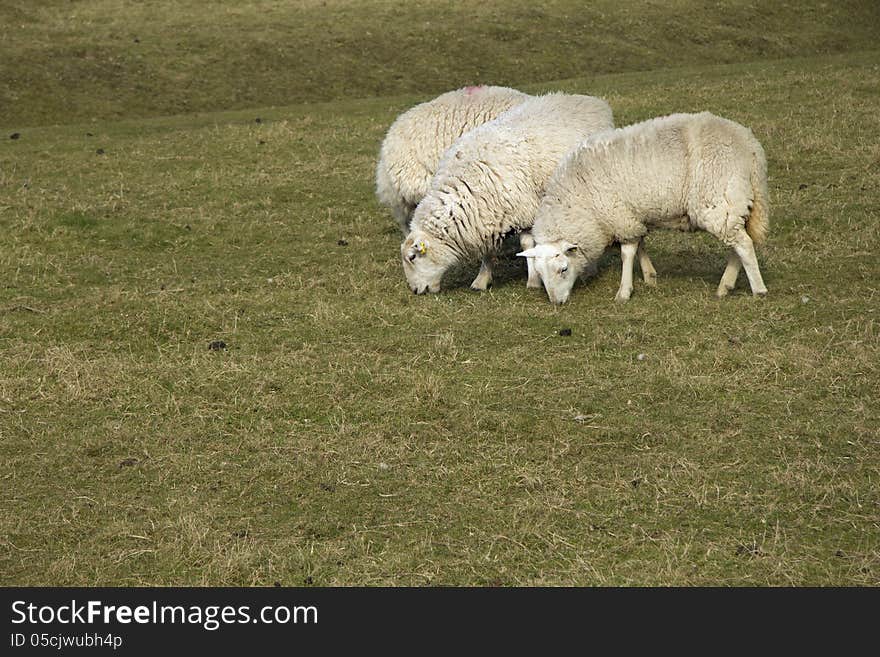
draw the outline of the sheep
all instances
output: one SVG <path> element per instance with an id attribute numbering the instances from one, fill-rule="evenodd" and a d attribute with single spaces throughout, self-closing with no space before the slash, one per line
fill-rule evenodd
<path id="1" fill-rule="evenodd" d="M 493 86 L 470 86 L 445 93 L 431 101 L 417 105 L 399 116 L 390 127 L 382 144 L 376 172 L 376 192 L 379 202 L 390 209 L 403 234 L 407 233 L 412 213 L 419 201 L 425 196 L 442 155 L 453 142 L 472 129 L 494 119 L 504 112 L 528 99 L 529 95 L 510 88 Z"/>
<path id="2" fill-rule="evenodd" d="M 532 232 L 537 246 L 517 254 L 533 261 L 552 303 L 566 303 L 576 279 L 584 270 L 594 267 L 606 246 L 619 241 L 622 255 L 622 275 L 615 301 L 626 302 L 631 297 L 633 261 L 645 257 L 640 248 L 642 238 L 655 227 L 708 231 L 729 247 L 726 266 L 715 295 L 721 298 L 734 288 L 741 266 L 745 269 L 753 295 L 767 294 L 753 247 L 764 243 L 769 225 L 766 157 L 763 149 L 750 130 L 734 122 L 705 112 L 697 114 L 674 114 L 599 134 L 581 144 L 563 160 L 550 183 L 535 220 Z"/>
<path id="3" fill-rule="evenodd" d="M 414 293 L 439 292 L 442 276 L 453 265 L 482 257 L 482 268 L 470 287 L 484 291 L 492 284 L 492 259 L 506 234 L 526 230 L 531 226 L 546 184 L 562 157 L 588 135 L 614 127 L 611 109 L 604 100 L 588 96 L 553 93 L 529 99 L 494 120 L 464 135 L 444 154 L 427 194 L 414 211 L 410 231 L 400 248 L 404 271 L 409 286 Z M 529 287 L 540 287 L 540 280 L 530 266 Z"/>

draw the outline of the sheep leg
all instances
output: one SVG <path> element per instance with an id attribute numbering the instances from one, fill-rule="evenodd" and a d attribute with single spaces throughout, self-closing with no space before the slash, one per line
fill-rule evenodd
<path id="1" fill-rule="evenodd" d="M 480 269 L 477 276 L 471 284 L 471 289 L 478 291 L 485 291 L 492 285 L 493 275 L 494 257 L 488 255 L 483 258 Z"/>
<path id="2" fill-rule="evenodd" d="M 638 249 L 638 242 L 622 243 L 621 246 L 622 270 L 620 287 L 614 300 L 623 304 L 630 299 L 633 288 L 633 269 L 634 263 Z"/>
<path id="3" fill-rule="evenodd" d="M 698 218 L 697 225 L 711 233 L 727 245 L 732 248 L 745 270 L 753 295 L 763 295 L 767 293 L 758 265 L 753 242 L 745 230 L 743 217 L 729 208 L 726 212 L 722 209 L 724 205 L 720 202 L 703 212 Z M 722 288 L 732 289 L 736 279 L 739 269 L 738 265 L 729 258 L 728 263 L 716 294 L 723 297 L 726 292 L 722 293 Z"/>
<path id="4" fill-rule="evenodd" d="M 644 247 L 644 237 L 640 241 L 639 239 L 637 254 L 640 266 L 645 284 L 652 287 L 656 286 L 657 273 Z"/>
<path id="5" fill-rule="evenodd" d="M 410 232 L 410 224 L 415 208 L 415 206 L 401 199 L 400 199 L 398 204 L 392 208 L 392 213 L 397 222 L 402 234 L 405 236 Z"/>
<path id="6" fill-rule="evenodd" d="M 716 297 L 721 298 L 726 297 L 728 293 L 734 289 L 742 264 L 740 258 L 735 251 L 730 251 L 727 256 L 727 264 L 716 292 Z"/>
<path id="7" fill-rule="evenodd" d="M 757 259 L 755 254 L 753 242 L 744 229 L 741 229 L 736 239 L 733 244 L 733 248 L 741 261 L 746 273 L 753 295 L 757 296 L 767 294 L 767 289 L 764 283 L 758 266 Z"/>
<path id="8" fill-rule="evenodd" d="M 542 281 L 538 272 L 534 264 L 533 258 L 525 258 L 528 270 L 528 278 L 526 287 L 532 289 L 540 289 L 542 286 Z M 520 233 L 520 242 L 521 250 L 524 251 L 535 246 L 535 241 L 530 231 L 524 231 Z"/>

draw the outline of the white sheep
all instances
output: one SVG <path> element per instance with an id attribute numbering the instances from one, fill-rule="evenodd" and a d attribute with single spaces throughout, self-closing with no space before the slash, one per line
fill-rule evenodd
<path id="1" fill-rule="evenodd" d="M 413 210 L 427 192 L 442 155 L 457 139 L 474 128 L 492 120 L 507 110 L 525 101 L 531 96 L 510 88 L 491 86 L 470 86 L 445 93 L 431 101 L 417 105 L 399 116 L 390 127 L 382 144 L 376 172 L 376 193 L 380 202 L 391 210 L 403 233 L 407 233 Z"/>
<path id="2" fill-rule="evenodd" d="M 414 211 L 410 230 L 401 247 L 404 272 L 410 288 L 418 294 L 439 291 L 442 276 L 453 265 L 483 258 L 482 267 L 471 288 L 484 291 L 492 283 L 492 259 L 506 234 L 528 229 L 532 223 L 546 185 L 563 156 L 589 135 L 614 127 L 611 109 L 603 100 L 589 96 L 555 93 L 529 99 L 494 120 L 464 135 L 444 155 L 427 194 Z M 540 281 L 530 267 L 529 286 L 540 287 Z"/>
<path id="3" fill-rule="evenodd" d="M 706 112 L 698 114 L 674 114 L 597 135 L 581 144 L 560 165 L 548 187 L 532 228 L 536 246 L 519 254 L 533 261 L 552 303 L 566 303 L 577 276 L 597 263 L 605 248 L 616 241 L 621 244 L 622 274 L 616 301 L 627 302 L 632 292 L 632 268 L 636 256 L 645 257 L 639 250 L 642 238 L 654 227 L 707 231 L 732 248 L 727 257 L 727 264 L 716 293 L 721 298 L 734 288 L 741 266 L 745 269 L 753 295 L 762 295 L 766 292 L 753 247 L 764 242 L 769 225 L 766 157 L 762 147 L 748 128 Z"/>

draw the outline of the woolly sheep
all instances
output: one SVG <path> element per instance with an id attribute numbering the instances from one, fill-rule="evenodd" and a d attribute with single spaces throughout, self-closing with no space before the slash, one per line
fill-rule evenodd
<path id="1" fill-rule="evenodd" d="M 537 246 L 518 254 L 533 261 L 552 303 L 566 303 L 576 278 L 586 269 L 594 266 L 609 243 L 621 243 L 622 273 L 616 300 L 625 303 L 632 293 L 632 272 L 634 259 L 646 257 L 640 250 L 641 239 L 654 227 L 709 231 L 731 249 L 716 295 L 721 298 L 734 288 L 741 266 L 745 269 L 753 295 L 764 295 L 766 291 L 753 248 L 764 241 L 769 226 L 766 158 L 762 147 L 748 128 L 706 112 L 698 114 L 674 114 L 601 134 L 587 140 L 565 158 L 554 175 L 536 217 L 532 231 Z"/>
<path id="2" fill-rule="evenodd" d="M 391 126 L 382 144 L 376 174 L 376 193 L 380 202 L 391 210 L 403 233 L 407 233 L 412 213 L 419 201 L 425 196 L 442 155 L 454 141 L 474 128 L 494 119 L 504 112 L 528 99 L 528 95 L 510 88 L 491 86 L 471 86 L 445 93 L 431 101 L 417 105 L 399 116 Z"/>
<path id="3" fill-rule="evenodd" d="M 411 289 L 417 294 L 438 292 L 443 274 L 455 264 L 483 258 L 482 267 L 471 288 L 484 291 L 492 283 L 492 259 L 506 233 L 529 229 L 548 180 L 564 155 L 589 135 L 613 127 L 612 110 L 603 100 L 587 96 L 556 93 L 529 99 L 494 120 L 464 135 L 444 155 L 427 194 L 414 211 L 409 233 L 401 246 L 404 273 Z M 540 287 L 540 281 L 530 266 L 529 287 Z"/>

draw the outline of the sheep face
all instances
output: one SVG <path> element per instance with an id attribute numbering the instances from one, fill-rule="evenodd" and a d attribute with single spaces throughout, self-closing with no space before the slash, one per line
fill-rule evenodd
<path id="1" fill-rule="evenodd" d="M 404 272 L 410 289 L 416 294 L 433 293 L 439 292 L 442 277 L 450 264 L 448 250 L 436 240 L 418 231 L 413 231 L 407 237 L 401 246 L 401 253 Z"/>
<path id="2" fill-rule="evenodd" d="M 583 258 L 578 257 L 578 246 L 563 241 L 539 245 L 516 254 L 520 256 L 533 259 L 534 266 L 541 278 L 546 291 L 551 302 L 555 304 L 561 304 L 567 301 L 577 277 L 584 268 Z"/>

